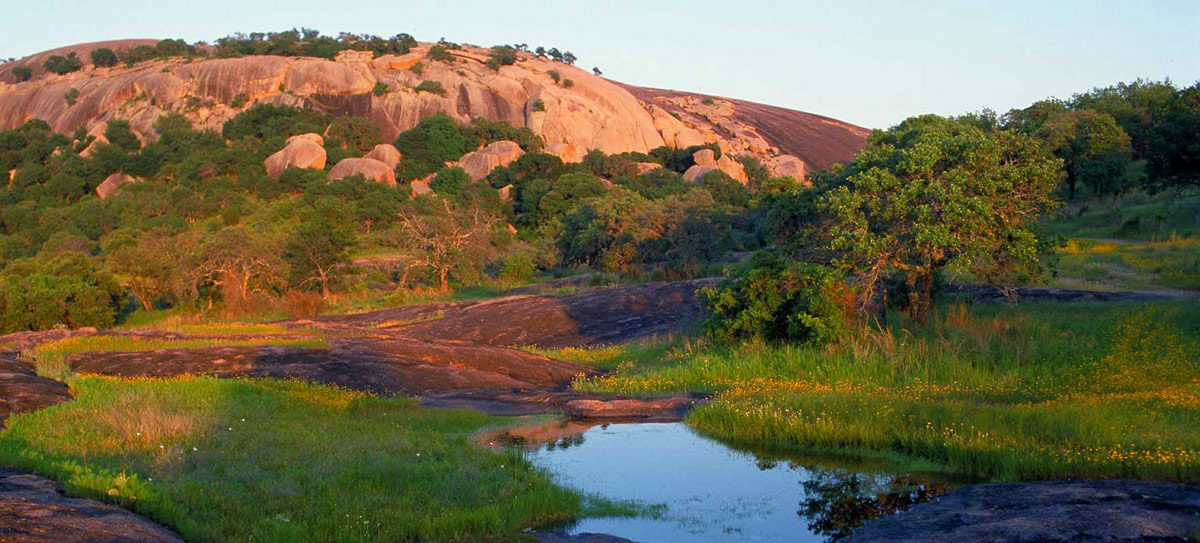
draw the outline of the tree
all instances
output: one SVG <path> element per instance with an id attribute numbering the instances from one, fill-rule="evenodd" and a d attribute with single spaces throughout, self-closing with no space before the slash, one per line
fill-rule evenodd
<path id="1" fill-rule="evenodd" d="M 285 258 L 290 265 L 293 282 L 302 286 L 318 285 L 323 297 L 330 296 L 330 286 L 348 271 L 350 263 L 349 252 L 356 242 L 349 214 L 341 201 L 332 196 L 318 197 L 309 205 L 302 208 L 297 217 L 299 221 L 292 230 L 285 248 Z"/>
<path id="2" fill-rule="evenodd" d="M 467 276 L 481 269 L 490 251 L 489 236 L 497 219 L 480 206 L 478 200 L 460 204 L 452 204 L 450 200 L 440 199 L 431 204 L 432 209 L 422 212 L 417 206 L 409 206 L 398 214 L 400 228 L 395 243 L 408 257 L 400 276 L 399 283 L 401 287 L 406 286 L 413 273 L 424 269 L 432 273 L 441 292 L 448 292 L 451 275 Z"/>
<path id="3" fill-rule="evenodd" d="M 439 196 L 452 199 L 457 198 L 471 181 L 469 174 L 463 168 L 456 166 L 449 166 L 441 169 L 429 183 L 429 187 Z"/>
<path id="4" fill-rule="evenodd" d="M 98 67 L 108 67 L 115 66 L 118 62 L 118 58 L 115 52 L 109 48 L 103 47 L 91 51 L 90 58 L 93 64 Z"/>
<path id="5" fill-rule="evenodd" d="M 45 60 L 42 66 L 48 71 L 60 75 L 76 71 L 82 68 L 82 62 L 76 57 L 76 53 L 73 51 L 66 56 L 56 55 L 52 55 Z"/>
<path id="6" fill-rule="evenodd" d="M 1090 110 L 1060 112 L 1049 117 L 1035 133 L 1053 153 L 1065 162 L 1068 199 L 1077 199 L 1077 185 L 1082 184 L 1090 189 L 1095 196 L 1118 192 L 1123 188 L 1122 181 L 1131 157 L 1130 138 L 1110 115 Z"/>
<path id="7" fill-rule="evenodd" d="M 12 72 L 15 82 L 21 82 L 29 80 L 32 76 L 32 70 L 28 66 L 20 65 L 12 68 Z"/>
<path id="8" fill-rule="evenodd" d="M 220 288 L 226 303 L 232 308 L 246 308 L 251 294 L 282 287 L 287 265 L 279 256 L 281 251 L 276 241 L 265 235 L 253 232 L 243 226 L 228 226 L 219 230 L 200 245 L 197 262 L 202 279 Z"/>
<path id="9" fill-rule="evenodd" d="M 125 283 L 143 309 L 150 310 L 154 308 L 154 303 L 171 292 L 179 272 L 179 248 L 176 242 L 164 228 L 152 231 L 138 233 L 125 230 L 115 231 L 108 235 L 104 244 L 104 250 L 107 255 L 107 264 L 114 272 L 126 278 Z"/>
<path id="10" fill-rule="evenodd" d="M 538 46 L 535 50 L 534 52 L 537 57 L 541 58 L 545 58 L 547 54 L 547 52 L 546 48 L 542 46 Z"/>
<path id="11" fill-rule="evenodd" d="M 562 56 L 562 61 L 568 65 L 572 65 L 576 62 L 577 58 L 574 54 L 569 51 L 565 51 Z"/>
<path id="12" fill-rule="evenodd" d="M 133 132 L 128 121 L 119 119 L 114 119 L 107 121 L 104 133 L 105 138 L 113 145 L 125 151 L 130 152 L 137 151 L 141 146 L 141 142 Z"/>
<path id="13" fill-rule="evenodd" d="M 595 76 L 602 76 L 602 71 L 597 67 L 593 67 L 592 70 Z"/>
<path id="14" fill-rule="evenodd" d="M 860 308 L 879 301 L 878 287 L 882 278 L 894 271 L 903 275 L 909 291 L 909 309 L 917 321 L 923 322 L 930 311 L 934 273 L 956 259 L 968 266 L 1004 255 L 1015 261 L 1037 260 L 1037 240 L 1031 226 L 1041 215 L 1057 206 L 1050 195 L 1061 176 L 1062 161 L 1045 155 L 1036 141 L 1009 129 L 988 134 L 974 126 L 954 120 L 928 115 L 910 118 L 887 131 L 872 133 L 865 148 L 844 170 L 838 185 L 823 197 L 820 206 L 834 218 L 829 225 L 830 248 L 841 253 L 835 262 L 860 278 Z"/>
<path id="15" fill-rule="evenodd" d="M 1147 167 L 1153 186 L 1159 188 L 1174 186 L 1200 185 L 1200 83 L 1182 91 L 1179 98 L 1151 129 L 1147 154 Z"/>

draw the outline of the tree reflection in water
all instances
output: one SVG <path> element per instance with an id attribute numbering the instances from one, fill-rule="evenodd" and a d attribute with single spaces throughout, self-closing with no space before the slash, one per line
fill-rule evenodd
<path id="1" fill-rule="evenodd" d="M 867 474 L 836 470 L 813 472 L 813 478 L 802 483 L 806 497 L 800 504 L 798 515 L 809 520 L 808 528 L 817 534 L 826 536 L 829 542 L 837 541 L 851 534 L 854 529 L 874 518 L 905 510 L 912 505 L 929 501 L 948 491 L 945 485 L 915 476 L 877 477 Z"/>

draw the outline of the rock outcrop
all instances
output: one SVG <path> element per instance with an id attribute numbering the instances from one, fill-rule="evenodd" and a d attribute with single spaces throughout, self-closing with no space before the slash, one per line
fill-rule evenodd
<path id="1" fill-rule="evenodd" d="M 38 376 L 33 366 L 17 360 L 15 351 L 0 352 L 0 428 L 4 428 L 4 421 L 10 415 L 44 408 L 71 399 L 68 388 L 64 383 Z"/>
<path id="2" fill-rule="evenodd" d="M 384 143 L 376 145 L 364 158 L 374 159 L 382 162 L 392 168 L 395 168 L 399 163 L 402 157 L 400 152 L 391 144 Z"/>
<path id="3" fill-rule="evenodd" d="M 509 165 L 525 153 L 519 145 L 510 141 L 496 141 L 481 149 L 467 154 L 460 158 L 456 165 L 466 171 L 472 180 L 477 181 L 483 178 L 496 167 Z"/>
<path id="4" fill-rule="evenodd" d="M 97 195 L 101 200 L 105 199 L 114 194 L 119 190 L 121 186 L 138 181 L 136 179 L 119 172 L 110 175 L 96 187 L 95 191 Z"/>
<path id="5" fill-rule="evenodd" d="M 345 51 L 334 60 L 269 56 L 191 60 L 177 59 L 144 61 L 134 66 L 92 67 L 61 76 L 47 73 L 40 66 L 46 56 L 74 51 L 85 60 L 89 51 L 101 46 L 118 50 L 155 42 L 146 39 L 67 46 L 0 66 L 0 129 L 12 128 L 32 118 L 44 119 L 56 132 L 69 133 L 80 127 L 92 130 L 113 118 L 128 119 L 136 133 L 147 139 L 157 138 L 153 123 L 163 112 L 181 112 L 198 128 L 219 129 L 222 123 L 255 103 L 284 104 L 370 118 L 388 140 L 432 113 L 443 112 L 464 123 L 477 116 L 527 127 L 545 140 L 547 150 L 569 161 L 579 161 L 591 148 L 610 153 L 645 151 L 664 145 L 676 148 L 715 142 L 730 156 L 751 155 L 771 167 L 779 156 L 790 155 L 817 169 L 850 158 L 865 142 L 867 130 L 817 115 L 735 100 L 621 85 L 575 67 L 521 53 L 518 62 L 495 71 L 485 65 L 488 51 L 473 46 L 453 51 L 455 62 L 433 61 L 425 57 L 429 44 L 421 44 L 406 55 L 386 55 L 375 58 L 358 51 Z M 35 73 L 30 81 L 15 84 L 10 71 L 16 65 L 29 65 Z M 442 84 L 445 94 L 417 92 L 411 88 L 426 80 Z M 76 104 L 68 106 L 61 96 L 71 88 L 80 91 Z M 375 84 L 384 83 L 392 91 L 374 95 Z M 420 75 L 411 71 L 416 62 L 424 63 Z"/>
<path id="6" fill-rule="evenodd" d="M 267 157 L 264 164 L 268 175 L 273 178 L 278 178 L 283 171 L 290 167 L 300 168 L 323 169 L 326 163 L 327 154 L 323 146 L 323 139 L 317 134 L 310 133 L 290 137 L 283 149 Z"/>
<path id="7" fill-rule="evenodd" d="M 710 149 L 700 149 L 693 154 L 694 165 L 683 173 L 684 180 L 693 182 L 698 180 L 711 171 L 719 170 L 725 173 L 735 180 L 744 184 L 749 181 L 743 165 L 738 161 L 723 153 L 720 159 L 716 159 L 714 151 Z"/>
<path id="8" fill-rule="evenodd" d="M 150 521 L 118 507 L 92 500 L 66 497 L 55 482 L 39 476 L 0 468 L 0 541 L 34 543 L 129 542 L 179 543 L 183 541 L 177 534 Z"/>
<path id="9" fill-rule="evenodd" d="M 934 541 L 945 543 L 970 543 L 1055 541 L 1085 543 L 1118 542 L 1187 542 L 1194 533 L 1200 509 L 1200 486 L 1144 481 L 1103 480 L 1099 481 L 1053 481 L 972 485 L 951 491 L 935 501 L 917 505 L 907 511 L 869 522 L 843 541 L 847 543 L 920 543 Z"/>
<path id="10" fill-rule="evenodd" d="M 397 185 L 393 168 L 378 160 L 371 158 L 347 158 L 340 161 L 329 170 L 329 179 L 336 180 L 358 174 L 365 178 L 377 181 L 392 186 Z"/>

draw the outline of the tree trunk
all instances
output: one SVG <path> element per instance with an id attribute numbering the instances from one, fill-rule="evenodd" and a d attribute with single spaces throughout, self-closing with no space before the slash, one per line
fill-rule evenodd
<path id="1" fill-rule="evenodd" d="M 440 292 L 444 293 L 449 291 L 448 280 L 448 276 L 449 268 L 442 268 L 439 272 L 440 288 Z"/>

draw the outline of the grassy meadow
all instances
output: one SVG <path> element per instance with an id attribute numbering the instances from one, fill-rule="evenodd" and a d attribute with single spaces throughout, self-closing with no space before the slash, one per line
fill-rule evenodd
<path id="1" fill-rule="evenodd" d="M 940 463 L 949 471 L 998 480 L 1068 477 L 1122 477 L 1200 481 L 1200 341 L 1200 307 L 1191 302 L 1142 304 L 1028 304 L 1016 307 L 943 305 L 937 318 L 925 328 L 910 327 L 896 318 L 884 329 L 864 329 L 829 347 L 756 344 L 717 346 L 698 341 L 679 341 L 591 350 L 566 349 L 552 355 L 613 370 L 606 375 L 578 380 L 576 388 L 593 392 L 646 395 L 692 392 L 715 393 L 713 401 L 693 411 L 686 421 L 703 433 L 734 443 L 810 452 L 891 457 Z"/>
<path id="2" fill-rule="evenodd" d="M 188 541 L 398 541 L 509 541 L 525 527 L 570 519 L 579 514 L 585 501 L 574 492 L 555 486 L 517 453 L 492 450 L 471 444 L 468 436 L 482 428 L 506 421 L 467 410 L 419 408 L 411 398 L 383 398 L 339 388 L 291 381 L 195 378 L 162 380 L 79 377 L 70 381 L 75 400 L 40 411 L 12 416 L 0 438 L 0 464 L 45 474 L 63 483 L 70 493 L 116 503 L 174 528 Z"/>

